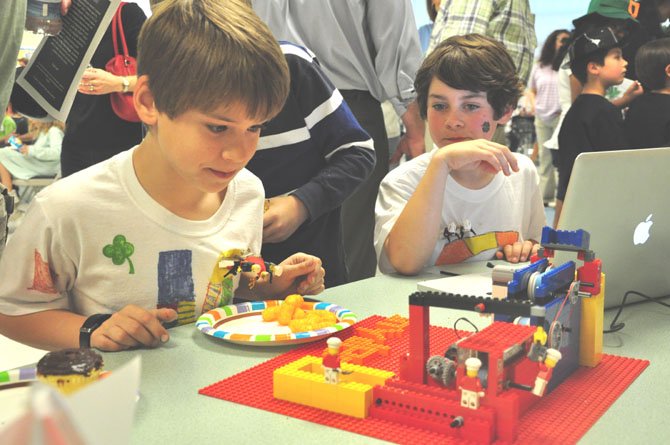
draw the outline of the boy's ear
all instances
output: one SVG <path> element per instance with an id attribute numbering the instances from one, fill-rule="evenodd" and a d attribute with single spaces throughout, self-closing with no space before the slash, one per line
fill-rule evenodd
<path id="1" fill-rule="evenodd" d="M 665 70 L 666 77 L 670 77 L 670 64 L 666 66 L 664 72 Z"/>
<path id="2" fill-rule="evenodd" d="M 586 71 L 587 75 L 590 74 L 594 76 L 598 76 L 600 69 L 602 66 L 595 62 L 588 62 L 586 66 Z"/>
<path id="3" fill-rule="evenodd" d="M 135 87 L 133 97 L 134 105 L 138 115 L 144 124 L 148 126 L 152 126 L 155 125 L 159 114 L 156 108 L 153 94 L 149 86 L 149 78 L 147 75 L 143 75 L 138 78 Z"/>
<path id="4" fill-rule="evenodd" d="M 510 120 L 515 109 L 515 107 L 509 106 L 505 109 L 505 110 L 503 114 L 500 119 L 496 120 L 499 125 L 504 125 Z"/>

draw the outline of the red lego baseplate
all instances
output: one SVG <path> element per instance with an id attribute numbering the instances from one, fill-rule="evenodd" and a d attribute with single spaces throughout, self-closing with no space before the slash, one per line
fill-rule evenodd
<path id="1" fill-rule="evenodd" d="M 581 367 L 551 393 L 533 407 L 521 418 L 519 435 L 516 443 L 530 443 L 559 444 L 576 443 L 585 433 L 648 365 L 648 361 L 604 354 L 601 362 L 594 368 Z M 447 436 L 374 418 L 359 419 L 292 403 L 273 398 L 273 370 L 306 355 L 321 356 L 326 341 L 320 341 L 297 348 L 240 373 L 201 389 L 199 393 L 205 395 L 352 432 L 396 443 L 434 443 L 447 444 L 464 443 Z M 390 353 L 386 356 L 377 356 L 366 362 L 366 366 L 392 371 L 398 374 L 400 359 L 408 350 L 408 335 L 389 339 Z M 430 326 L 430 354 L 443 354 L 447 347 L 456 341 L 457 337 L 452 328 Z M 386 317 L 372 316 L 359 322 L 356 326 L 372 328 Z M 349 329 L 338 335 L 343 340 L 354 334 L 354 329 Z M 467 335 L 467 332 L 458 331 L 460 335 Z"/>

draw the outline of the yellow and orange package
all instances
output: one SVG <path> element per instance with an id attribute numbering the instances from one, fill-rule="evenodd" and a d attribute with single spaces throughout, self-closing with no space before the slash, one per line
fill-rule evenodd
<path id="1" fill-rule="evenodd" d="M 326 327 L 337 323 L 337 317 L 331 312 L 324 310 L 317 310 L 303 309 L 302 307 L 304 300 L 300 294 L 293 294 L 286 297 L 284 301 L 278 306 L 271 306 L 262 311 L 262 320 L 266 322 L 277 321 L 280 325 L 289 326 L 292 332 L 300 332 L 309 331 Z"/>

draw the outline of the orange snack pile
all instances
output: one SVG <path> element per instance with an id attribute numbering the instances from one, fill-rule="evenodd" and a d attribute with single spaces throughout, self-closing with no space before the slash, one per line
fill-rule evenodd
<path id="1" fill-rule="evenodd" d="M 262 320 L 266 322 L 277 321 L 280 325 L 289 326 L 292 332 L 300 332 L 309 331 L 326 327 L 337 323 L 337 317 L 332 313 L 326 310 L 317 310 L 303 309 L 302 307 L 304 300 L 300 294 L 293 294 L 286 297 L 284 301 L 279 305 L 269 307 L 262 311 Z"/>
<path id="2" fill-rule="evenodd" d="M 289 322 L 289 327 L 292 332 L 301 332 L 310 331 L 327 327 L 337 323 L 337 318 L 334 314 L 326 310 L 311 310 L 306 312 L 305 318 L 294 319 Z"/>

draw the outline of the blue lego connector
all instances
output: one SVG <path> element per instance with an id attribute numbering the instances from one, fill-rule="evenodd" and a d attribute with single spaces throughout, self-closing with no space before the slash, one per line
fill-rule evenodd
<path id="1" fill-rule="evenodd" d="M 508 282 L 507 289 L 508 289 L 507 298 L 524 300 L 528 299 L 527 294 L 529 277 L 536 272 L 544 272 L 548 266 L 548 259 L 544 258 L 519 269 L 518 269 L 513 272 L 512 279 Z"/>
<path id="2" fill-rule="evenodd" d="M 581 229 L 574 231 L 560 230 L 556 230 L 548 226 L 545 226 L 542 231 L 541 246 L 548 249 L 567 251 L 589 251 L 590 235 L 587 231 Z"/>
<path id="3" fill-rule="evenodd" d="M 537 304 L 546 304 L 555 298 L 557 292 L 567 290 L 571 284 L 575 279 L 576 263 L 573 261 L 569 261 L 557 267 L 555 267 L 543 273 L 534 276 L 530 287 L 529 298 Z"/>

